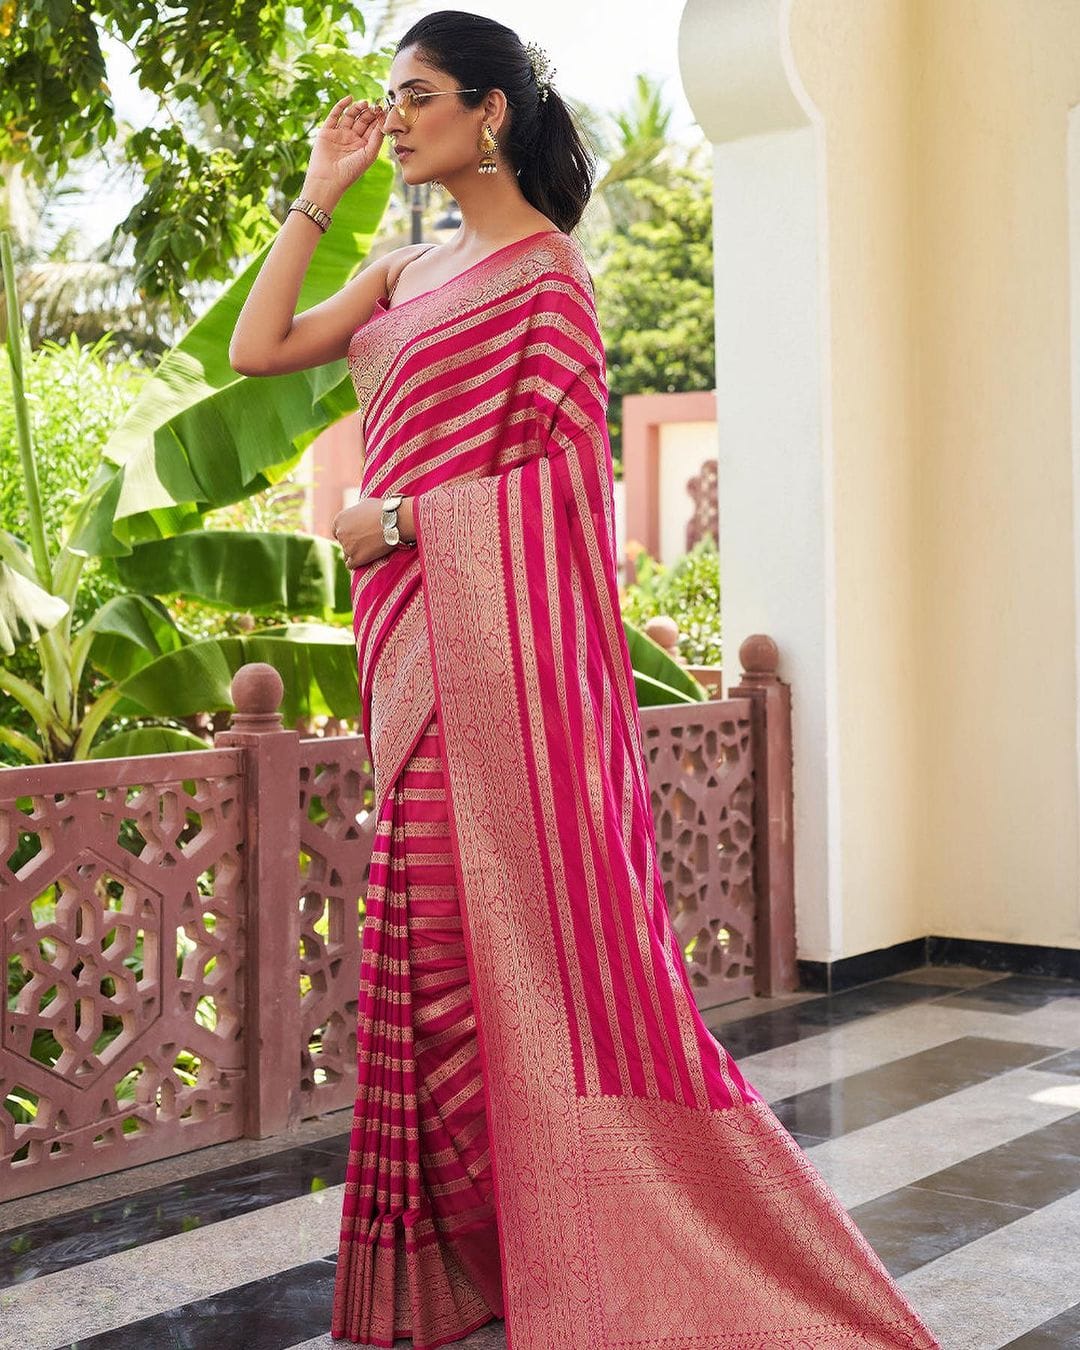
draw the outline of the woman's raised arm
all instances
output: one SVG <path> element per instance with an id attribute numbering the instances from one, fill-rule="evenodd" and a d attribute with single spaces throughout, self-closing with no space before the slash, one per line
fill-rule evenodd
<path id="1" fill-rule="evenodd" d="M 294 314 L 300 290 L 322 229 L 314 220 L 299 211 L 289 211 L 238 316 L 229 347 L 230 366 L 242 375 L 264 375 L 286 373 L 325 364 L 344 356 L 354 329 L 370 314 L 385 285 L 386 258 L 365 267 L 333 296 L 298 315 Z M 337 101 L 318 131 L 301 193 L 331 215 L 347 188 L 365 172 L 377 156 L 382 145 L 384 112 L 380 106 L 346 97 Z"/>

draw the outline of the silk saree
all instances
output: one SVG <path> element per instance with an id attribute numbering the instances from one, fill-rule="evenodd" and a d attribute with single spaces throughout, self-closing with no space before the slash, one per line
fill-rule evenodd
<path id="1" fill-rule="evenodd" d="M 500 248 L 443 285 L 396 304 L 381 300 L 348 349 L 366 448 L 360 495 L 412 494 L 417 547 L 392 551 L 353 572 L 353 599 L 363 726 L 373 764 L 376 828 L 362 941 L 357 1097 L 347 1166 L 331 1336 L 382 1347 L 409 1335 L 416 1350 L 434 1350 L 501 1316 L 510 1350 L 717 1350 L 721 1348 L 938 1347 L 834 1193 L 700 1017 L 662 889 L 633 675 L 619 611 L 605 359 L 588 268 L 574 238 L 548 229 Z"/>

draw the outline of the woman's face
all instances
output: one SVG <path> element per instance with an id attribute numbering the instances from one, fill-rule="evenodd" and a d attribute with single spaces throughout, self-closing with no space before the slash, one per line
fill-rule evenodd
<path id="1" fill-rule="evenodd" d="M 418 59 L 412 48 L 403 48 L 393 59 L 385 89 L 397 100 L 408 87 L 418 94 L 435 94 L 431 98 L 422 97 L 417 107 L 407 111 L 408 122 L 397 107 L 391 109 L 384 118 L 383 132 L 391 141 L 393 154 L 407 183 L 415 184 L 435 179 L 445 183 L 461 170 L 475 167 L 479 155 L 478 142 L 484 121 L 488 122 L 496 133 L 499 102 L 503 97 L 499 91 L 491 91 L 481 106 L 469 108 L 455 94 L 447 92 L 461 87 L 452 77 Z"/>

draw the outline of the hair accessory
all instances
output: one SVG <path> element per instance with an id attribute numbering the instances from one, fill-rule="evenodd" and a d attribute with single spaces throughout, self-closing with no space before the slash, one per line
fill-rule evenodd
<path id="1" fill-rule="evenodd" d="M 544 49 L 535 42 L 529 41 L 525 48 L 538 86 L 540 100 L 546 100 L 551 87 L 552 76 L 557 68 L 551 66 L 550 59 Z"/>

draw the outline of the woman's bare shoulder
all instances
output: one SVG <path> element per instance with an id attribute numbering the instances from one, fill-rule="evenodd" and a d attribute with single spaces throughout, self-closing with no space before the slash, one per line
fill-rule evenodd
<path id="1" fill-rule="evenodd" d="M 433 244 L 429 241 L 400 246 L 389 250 L 380 256 L 379 263 L 382 268 L 385 281 L 388 289 L 393 286 L 398 274 L 405 265 L 421 254 L 432 249 Z"/>
<path id="2" fill-rule="evenodd" d="M 429 249 L 433 246 L 431 241 L 423 241 L 416 243 L 412 243 L 388 250 L 380 256 L 380 261 L 392 264 L 396 261 L 405 260 Z"/>

